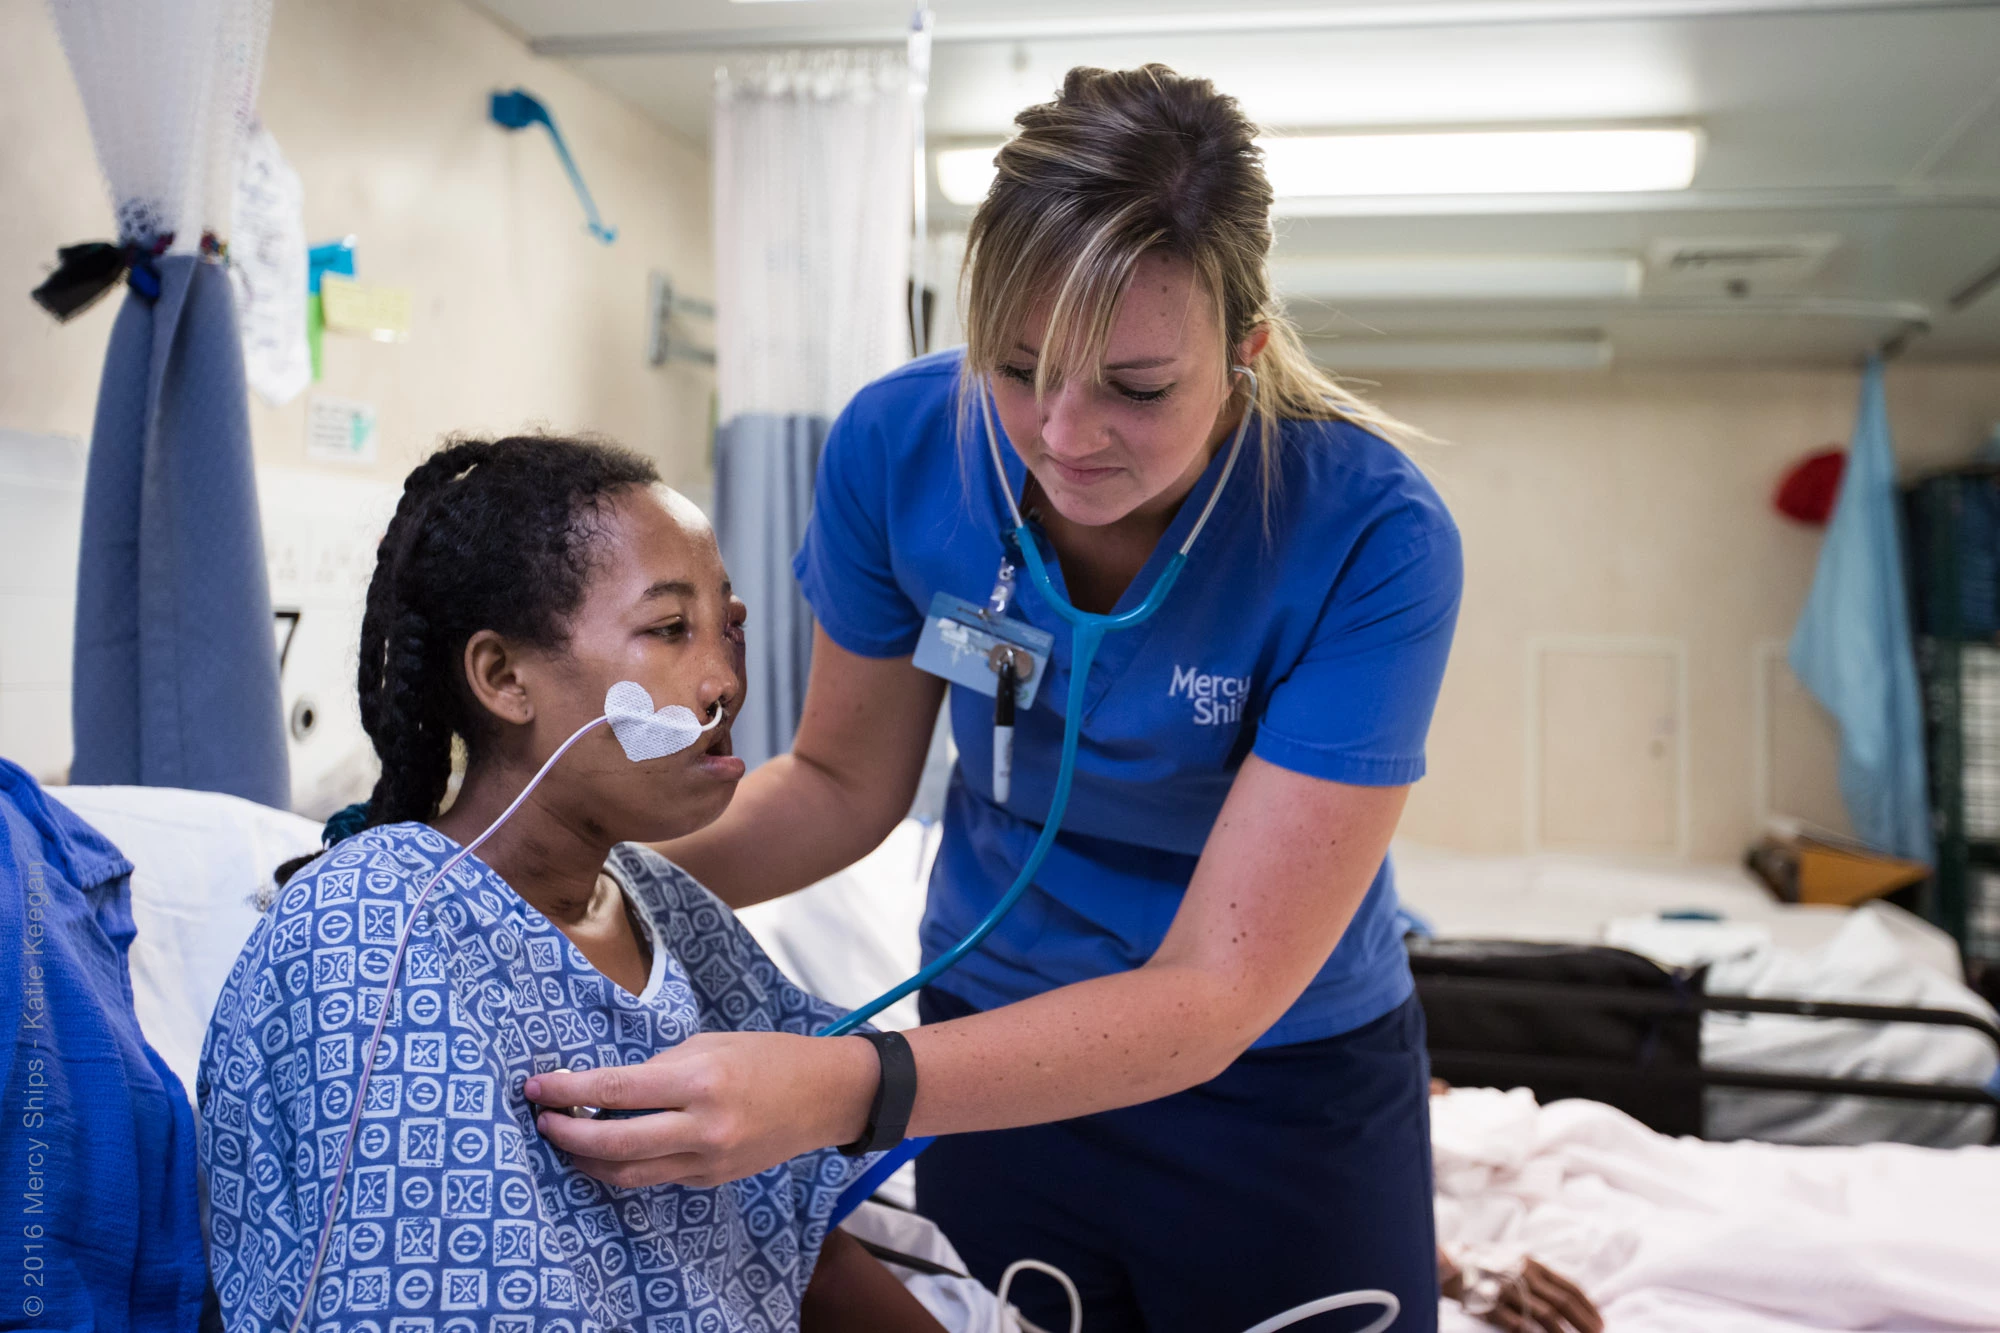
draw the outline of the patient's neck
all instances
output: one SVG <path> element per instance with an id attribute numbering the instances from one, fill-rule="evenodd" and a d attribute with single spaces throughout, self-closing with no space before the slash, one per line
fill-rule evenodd
<path id="1" fill-rule="evenodd" d="M 561 927 L 578 926 L 592 917 L 594 907 L 601 911 L 600 878 L 613 843 L 600 832 L 563 817 L 543 801 L 544 789 L 538 789 L 476 854 L 532 906 Z M 518 776 L 482 767 L 469 771 L 451 808 L 432 822 L 438 830 L 463 845 L 468 844 L 501 815 L 532 774 Z"/>

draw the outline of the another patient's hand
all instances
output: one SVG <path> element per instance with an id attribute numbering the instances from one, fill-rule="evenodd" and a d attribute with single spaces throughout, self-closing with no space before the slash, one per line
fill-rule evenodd
<path id="1" fill-rule="evenodd" d="M 1531 1258 L 1525 1258 L 1518 1273 L 1477 1272 L 1472 1280 L 1441 1250 L 1439 1260 L 1442 1294 L 1465 1305 L 1469 1312 L 1510 1333 L 1602 1333 L 1602 1316 L 1586 1294 L 1572 1282 Z"/>
<path id="2" fill-rule="evenodd" d="M 586 1106 L 657 1113 L 616 1120 L 576 1119 L 558 1110 L 543 1110 L 536 1120 L 543 1137 L 570 1155 L 578 1169 L 607 1184 L 623 1187 L 675 1183 L 704 1188 L 760 1173 L 800 1154 L 860 1137 L 879 1074 L 879 1062 L 870 1044 L 858 1038 L 814 1038 L 770 1032 L 702 1033 L 642 1064 L 534 1076 L 523 1091 L 540 1108 Z"/>

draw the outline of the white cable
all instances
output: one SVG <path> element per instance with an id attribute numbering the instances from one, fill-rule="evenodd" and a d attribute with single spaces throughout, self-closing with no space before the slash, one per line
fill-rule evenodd
<path id="1" fill-rule="evenodd" d="M 1377 1320 L 1358 1333 L 1383 1333 L 1401 1313 L 1400 1298 L 1385 1290 L 1366 1289 L 1353 1291 L 1307 1302 L 1257 1324 L 1245 1333 L 1272 1333 L 1319 1314 L 1360 1305 L 1378 1305 L 1384 1307 L 1384 1314 Z"/>
<path id="2" fill-rule="evenodd" d="M 1004 1269 L 996 1294 L 995 1333 L 1007 1333 L 1006 1325 L 1008 1308 L 1007 1297 L 1013 1280 L 1019 1272 L 1031 1270 L 1051 1276 L 1061 1285 L 1069 1302 L 1071 1314 L 1069 1333 L 1080 1333 L 1082 1325 L 1082 1304 L 1079 1292 L 1069 1277 L 1061 1270 L 1050 1264 L 1034 1259 L 1019 1259 Z"/>
<path id="3" fill-rule="evenodd" d="M 1384 1315 L 1358 1333 L 1383 1333 L 1401 1313 L 1400 1298 L 1387 1290 L 1363 1289 L 1312 1300 L 1258 1323 L 1245 1333 L 1272 1333 L 1319 1314 L 1362 1305 L 1383 1306 Z M 1022 1271 L 1033 1270 L 1053 1277 L 1065 1291 L 1071 1310 L 1070 1333 L 1080 1333 L 1082 1322 L 1082 1305 L 1080 1295 L 1070 1278 L 1058 1268 L 1039 1260 L 1021 1258 L 1004 1269 L 998 1286 L 994 1333 L 1007 1333 L 1008 1294 L 1014 1277 Z"/>

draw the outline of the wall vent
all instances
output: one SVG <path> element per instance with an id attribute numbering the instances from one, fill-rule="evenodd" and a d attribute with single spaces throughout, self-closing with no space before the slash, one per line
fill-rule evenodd
<path id="1" fill-rule="evenodd" d="M 1833 233 L 1782 236 L 1689 238 L 1657 238 L 1648 247 L 1647 288 L 1654 292 L 1753 295 L 1757 296 L 1800 292 L 1823 267 L 1840 242 Z"/>

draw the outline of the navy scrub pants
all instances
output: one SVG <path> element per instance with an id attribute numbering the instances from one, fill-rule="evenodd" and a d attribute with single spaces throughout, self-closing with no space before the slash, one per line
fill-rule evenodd
<path id="1" fill-rule="evenodd" d="M 994 1287 L 1008 1263 L 1025 1256 L 1052 1263 L 1074 1279 L 1084 1300 L 1083 1333 L 1240 1333 L 1266 1318 L 1319 1297 L 1359 1288 L 1388 1288 L 1403 1301 L 1395 1331 L 1435 1331 L 1438 1300 L 1428 1110 L 1428 1069 L 1421 1007 L 1414 996 L 1398 1009 L 1358 1029 L 1326 1039 L 1247 1052 L 1215 1080 L 1153 1102 L 1053 1124 L 941 1138 L 917 1160 L 917 1209 L 937 1222 L 979 1280 Z M 1016 1277 L 1010 1298 L 1034 1324 L 1055 1333 L 1069 1329 L 1067 1300 L 1052 1279 L 1029 1272 Z M 1374 1305 L 1318 1316 L 1291 1327 L 1302 1333 L 1333 1333 L 1365 1327 L 1382 1313 Z M 919 997 L 924 1023 L 972 1014 L 972 1005 L 929 987 Z"/>

